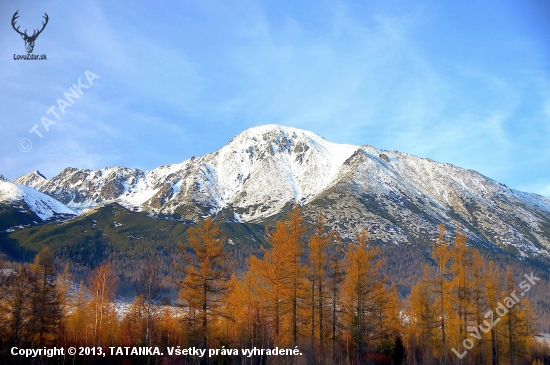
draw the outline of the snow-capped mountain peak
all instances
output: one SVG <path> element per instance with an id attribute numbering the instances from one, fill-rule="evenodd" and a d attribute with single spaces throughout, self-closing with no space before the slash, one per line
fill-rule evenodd
<path id="1" fill-rule="evenodd" d="M 42 186 L 48 181 L 46 177 L 37 170 L 35 171 L 30 173 L 19 177 L 13 182 L 15 183 L 32 187 L 36 189 L 40 189 L 41 185 Z"/>
<path id="2" fill-rule="evenodd" d="M 227 206 L 242 208 L 259 204 L 270 207 L 260 216 L 267 216 L 276 212 L 289 202 L 305 202 L 321 192 L 334 178 L 342 165 L 359 147 L 350 145 L 342 145 L 329 142 L 314 133 L 298 129 L 273 125 L 268 125 L 249 129 L 236 136 L 225 146 L 210 156 L 204 165 L 204 185 L 215 184 L 211 189 L 216 191 L 219 199 L 216 203 L 220 208 Z M 247 213 L 245 219 L 255 219 L 259 217 L 257 213 Z"/>
<path id="3" fill-rule="evenodd" d="M 329 225 L 341 228 L 343 237 L 351 237 L 362 227 L 367 228 L 373 240 L 398 243 L 407 243 L 430 239 L 439 222 L 454 230 L 458 223 L 473 242 L 511 246 L 523 255 L 547 255 L 550 247 L 550 200 L 537 195 L 515 191 L 476 172 L 395 151 L 379 150 L 368 145 L 358 146 L 332 143 L 312 132 L 275 125 L 267 125 L 248 129 L 231 139 L 227 145 L 212 153 L 189 159 L 178 164 L 164 165 L 150 171 L 119 167 L 104 168 L 96 171 L 68 168 L 50 180 L 43 180 L 35 173 L 15 180 L 32 186 L 72 208 L 80 211 L 110 202 L 117 202 L 129 208 L 147 211 L 151 214 L 195 221 L 207 215 L 220 214 L 227 219 L 243 222 L 262 222 L 298 203 L 312 217 L 320 212 L 324 214 Z"/>

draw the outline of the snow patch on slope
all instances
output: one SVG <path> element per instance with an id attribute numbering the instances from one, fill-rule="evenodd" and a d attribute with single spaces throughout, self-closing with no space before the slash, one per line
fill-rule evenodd
<path id="1" fill-rule="evenodd" d="M 216 204 L 221 208 L 228 205 L 245 208 L 251 205 L 262 205 L 264 210 L 249 213 L 242 216 L 246 220 L 266 217 L 277 212 L 286 204 L 290 202 L 305 203 L 323 191 L 338 173 L 342 165 L 360 146 L 331 143 L 314 133 L 298 129 L 273 125 L 265 125 L 247 130 L 233 138 L 230 142 L 208 158 L 209 174 L 212 178 L 205 182 L 215 194 Z"/>
<path id="2" fill-rule="evenodd" d="M 25 175 L 21 176 L 15 180 L 14 179 L 14 183 L 31 187 L 37 190 L 39 190 L 41 186 L 45 184 L 48 180 L 46 177 L 37 170 L 35 171 Z"/>
<path id="3" fill-rule="evenodd" d="M 29 209 L 43 220 L 45 220 L 51 217 L 55 214 L 63 214 L 78 215 L 77 213 L 56 200 L 27 186 L 17 184 L 3 181 L 0 181 L 0 201 L 5 201 L 11 203 L 25 202 Z"/>
<path id="4" fill-rule="evenodd" d="M 243 222 L 257 222 L 281 212 L 294 202 L 305 206 L 319 199 L 320 204 L 315 206 L 333 216 L 333 222 L 345 227 L 352 234 L 355 227 L 371 225 L 375 235 L 388 242 L 408 242 L 415 237 L 426 237 L 438 222 L 443 222 L 450 228 L 460 221 L 462 229 L 480 242 L 493 241 L 501 246 L 514 245 L 521 252 L 538 254 L 550 246 L 547 230 L 550 219 L 550 199 L 513 190 L 476 172 L 395 151 L 383 151 L 367 145 L 359 146 L 331 143 L 312 132 L 275 125 L 265 125 L 247 130 L 234 137 L 227 145 L 212 153 L 190 159 L 178 164 L 160 166 L 150 172 L 116 166 L 95 171 L 69 168 L 40 187 L 41 191 L 68 205 L 80 210 L 116 201 L 125 207 L 162 215 L 177 213 L 184 220 L 195 220 L 201 216 L 222 212 L 227 219 Z M 25 180 L 28 185 L 36 176 L 30 173 Z"/>

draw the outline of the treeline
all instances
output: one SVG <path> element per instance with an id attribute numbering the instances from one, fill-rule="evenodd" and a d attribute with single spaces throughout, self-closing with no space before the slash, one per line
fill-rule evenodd
<path id="1" fill-rule="evenodd" d="M 412 289 L 405 308 L 404 327 L 407 335 L 408 355 L 414 358 L 414 363 L 430 364 L 453 363 L 458 359 L 467 364 L 521 364 L 545 358 L 537 348 L 538 343 L 533 343 L 533 335 L 537 334 L 536 319 L 527 295 L 540 280 L 533 272 L 516 277 L 508 266 L 505 273 L 498 269 L 493 261 L 486 261 L 478 250 L 466 246 L 467 237 L 458 230 L 452 243 L 444 240 L 445 229 L 441 224 L 439 238 L 433 245 L 431 255 L 435 265 L 424 267 L 424 274 Z"/>
<path id="2" fill-rule="evenodd" d="M 268 246 L 262 249 L 263 255 L 249 255 L 246 270 L 235 270 L 235 261 L 225 245 L 227 240 L 210 218 L 188 230 L 188 244 L 179 246 L 181 255 L 171 269 L 180 272 L 178 301 L 169 305 L 160 305 L 158 298 L 163 289 L 163 272 L 155 256 L 135 272 L 140 293 L 129 306 L 114 302 L 118 278 L 110 264 L 102 264 L 91 273 L 86 283 L 74 284 L 67 270 L 60 274 L 54 270 L 52 253 L 47 249 L 43 250 L 32 264 L 22 265 L 15 270 L 4 270 L 0 278 L 0 350 L 7 359 L 12 347 L 26 348 L 84 346 L 160 346 L 176 346 L 206 349 L 298 348 L 302 356 L 250 356 L 178 357 L 178 363 L 257 364 L 521 364 L 550 362 L 548 350 L 533 339 L 536 329 L 536 320 L 527 297 L 527 285 L 537 285 L 536 276 L 514 277 L 511 272 L 500 272 L 495 264 L 484 259 L 477 250 L 466 246 L 466 236 L 458 230 L 452 242 L 445 240 L 443 225 L 432 249 L 433 266 L 427 266 L 408 297 L 401 298 L 390 277 L 383 276 L 380 249 L 370 244 L 364 230 L 350 243 L 342 244 L 334 231 L 326 231 L 324 217 L 318 216 L 315 226 L 308 229 L 297 206 L 286 220 L 277 222 L 275 228 L 267 233 Z M 159 357 L 129 357 L 134 362 L 157 362 L 174 361 Z M 60 360 L 83 362 L 87 359 L 67 357 Z"/>

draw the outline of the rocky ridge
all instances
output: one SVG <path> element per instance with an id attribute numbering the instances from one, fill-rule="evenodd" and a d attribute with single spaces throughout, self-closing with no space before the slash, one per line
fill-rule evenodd
<path id="1" fill-rule="evenodd" d="M 372 239 L 397 244 L 429 241 L 437 230 L 437 224 L 443 223 L 453 232 L 458 224 L 477 245 L 495 245 L 520 256 L 548 256 L 550 248 L 550 199 L 534 194 L 516 191 L 476 172 L 399 152 L 379 150 L 368 145 L 358 146 L 331 143 L 312 132 L 274 125 L 266 125 L 245 130 L 216 152 L 193 158 L 178 164 L 166 165 L 147 171 L 123 167 L 113 167 L 96 170 L 67 168 L 49 181 L 37 172 L 22 176 L 15 181 L 30 186 L 80 212 L 102 204 L 117 202 L 130 209 L 145 211 L 157 217 L 196 221 L 207 215 L 217 215 L 232 221 L 263 223 L 284 213 L 295 203 L 302 205 L 305 214 L 312 219 L 319 212 L 326 216 L 328 224 L 341 232 L 345 238 L 351 238 L 362 226 L 368 230 Z"/>

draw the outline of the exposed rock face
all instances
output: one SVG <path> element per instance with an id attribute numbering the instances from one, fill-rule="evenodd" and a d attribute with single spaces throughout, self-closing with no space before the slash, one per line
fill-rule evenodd
<path id="1" fill-rule="evenodd" d="M 361 227 L 365 227 L 373 238 L 384 242 L 405 243 L 428 240 L 433 237 L 441 221 L 452 231 L 459 223 L 472 242 L 483 245 L 497 245 L 521 255 L 547 255 L 550 248 L 550 198 L 513 190 L 476 172 L 394 151 L 381 151 L 367 145 L 362 146 L 342 145 L 329 142 L 312 132 L 272 125 L 251 128 L 240 134 L 216 152 L 187 160 L 179 164 L 166 165 L 147 172 L 123 167 L 114 167 L 93 171 L 68 168 L 52 179 L 44 181 L 26 174 L 18 180 L 43 192 L 74 209 L 80 210 L 115 201 L 128 207 L 143 209 L 154 215 L 177 216 L 187 220 L 197 220 L 206 215 L 219 214 L 228 219 L 246 222 L 263 222 L 286 211 L 296 203 L 301 204 L 307 216 L 313 218 L 319 211 L 325 215 L 328 223 L 348 237 L 352 237 Z"/>
<path id="2" fill-rule="evenodd" d="M 36 189 L 41 189 L 39 188 L 47 182 L 47 178 L 38 171 L 35 171 L 28 174 L 22 176 L 16 179 L 14 182 L 15 183 L 32 187 Z"/>
<path id="3" fill-rule="evenodd" d="M 165 184 L 164 186 L 160 188 L 158 192 L 148 201 L 148 205 L 153 208 L 156 209 L 160 210 L 170 198 L 172 198 L 174 191 L 170 184 Z"/>

